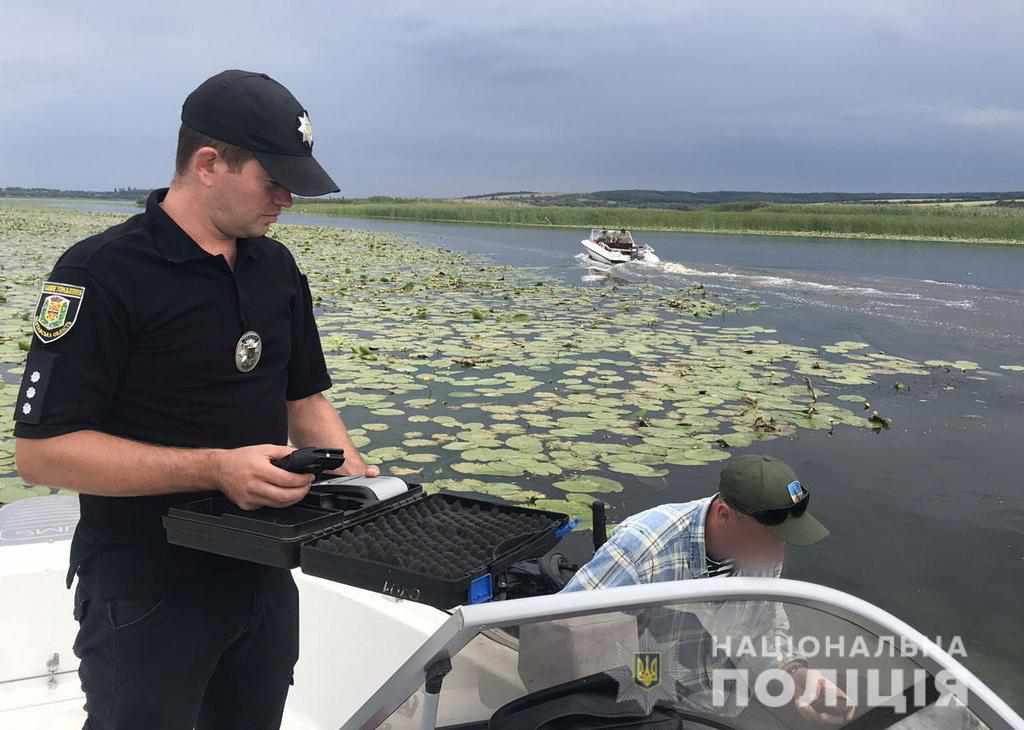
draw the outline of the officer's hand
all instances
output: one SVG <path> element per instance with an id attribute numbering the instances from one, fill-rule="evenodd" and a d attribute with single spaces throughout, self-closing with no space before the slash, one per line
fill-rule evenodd
<path id="1" fill-rule="evenodd" d="M 358 455 L 353 458 L 348 458 L 346 454 L 346 460 L 336 473 L 352 476 L 359 476 L 376 477 L 380 475 L 380 469 L 375 465 L 367 465 L 365 461 Z"/>
<path id="2" fill-rule="evenodd" d="M 221 451 L 217 452 L 216 481 L 220 490 L 231 501 L 243 510 L 252 510 L 262 507 L 285 507 L 300 501 L 308 492 L 313 479 L 312 474 L 295 474 L 270 464 L 271 459 L 281 458 L 296 450 L 288 446 L 265 444 Z"/>

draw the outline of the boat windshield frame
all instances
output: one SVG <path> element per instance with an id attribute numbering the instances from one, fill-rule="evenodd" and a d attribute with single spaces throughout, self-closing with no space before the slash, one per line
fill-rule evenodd
<path id="1" fill-rule="evenodd" d="M 916 647 L 915 661 L 932 675 L 945 671 L 969 692 L 969 709 L 991 729 L 1024 728 L 1024 720 L 971 672 L 931 640 L 906 623 L 873 604 L 841 591 L 812 583 L 778 578 L 731 577 L 727 579 L 674 581 L 540 596 L 463 606 L 453 609 L 450 616 L 343 725 L 342 730 L 377 726 L 387 720 L 394 711 L 424 684 L 428 671 L 456 655 L 480 632 L 516 624 L 527 624 L 594 614 L 641 609 L 688 602 L 717 601 L 777 601 L 818 610 L 846 621 L 867 632 L 896 637 Z"/>

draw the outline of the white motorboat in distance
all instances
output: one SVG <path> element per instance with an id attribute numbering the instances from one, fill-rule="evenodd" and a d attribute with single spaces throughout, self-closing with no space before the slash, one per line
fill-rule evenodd
<path id="1" fill-rule="evenodd" d="M 610 265 L 625 263 L 632 261 L 638 261 L 646 263 L 656 263 L 660 260 L 648 244 L 635 242 L 629 230 L 623 229 L 592 228 L 589 238 L 583 239 L 581 243 L 588 257 L 600 263 Z"/>

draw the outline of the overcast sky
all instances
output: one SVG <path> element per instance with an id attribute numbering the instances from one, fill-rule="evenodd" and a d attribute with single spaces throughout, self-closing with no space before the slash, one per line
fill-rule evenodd
<path id="1" fill-rule="evenodd" d="M 621 2 L 331 2 L 153 3 L 119 0 L 98 3 L 4 0 L 0 14 L 0 184 L 94 189 L 163 186 L 170 178 L 181 101 L 200 81 L 226 67 L 264 71 L 288 86 L 309 110 L 315 132 L 315 154 L 347 194 L 460 195 L 503 190 L 575 191 L 620 188 L 887 191 L 1007 190 L 1024 189 L 1024 4 L 1021 0 L 800 2 L 794 0 Z"/>

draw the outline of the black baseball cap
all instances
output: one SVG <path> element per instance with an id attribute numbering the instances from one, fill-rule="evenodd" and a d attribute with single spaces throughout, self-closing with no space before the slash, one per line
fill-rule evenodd
<path id="1" fill-rule="evenodd" d="M 801 546 L 816 543 L 829 535 L 829 531 L 812 515 L 806 510 L 811 496 L 791 468 L 780 460 L 770 456 L 758 455 L 744 455 L 732 459 L 720 474 L 719 494 L 724 501 L 735 509 L 754 518 L 786 543 Z"/>
<path id="2" fill-rule="evenodd" d="M 239 70 L 226 70 L 206 80 L 187 97 L 183 105 L 181 119 L 185 126 L 215 139 L 232 144 L 252 152 L 273 179 L 291 193 L 304 196 L 317 196 L 339 191 L 338 187 L 312 155 L 313 141 L 312 127 L 308 112 L 284 86 L 266 74 Z"/>

